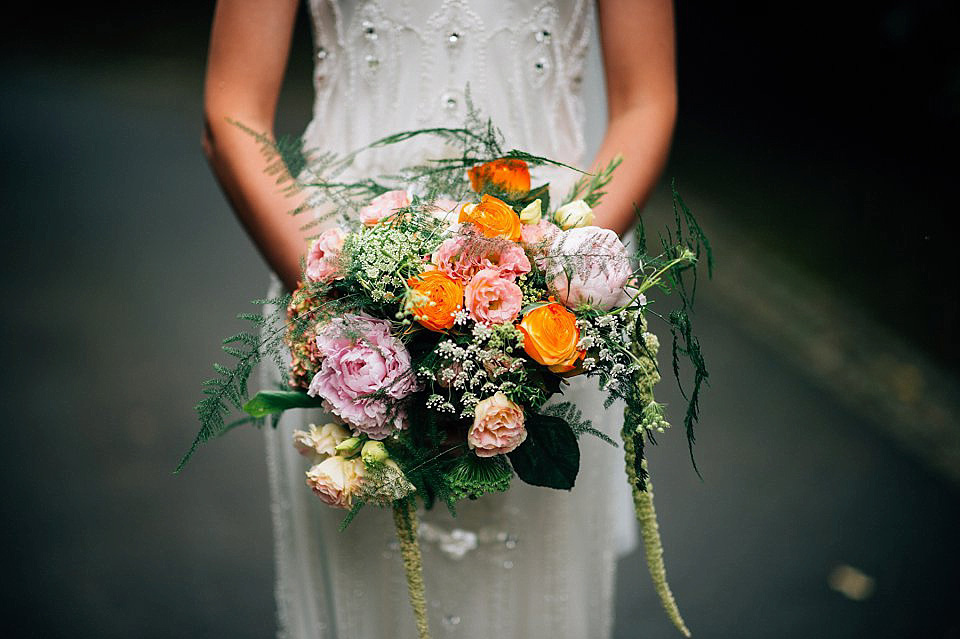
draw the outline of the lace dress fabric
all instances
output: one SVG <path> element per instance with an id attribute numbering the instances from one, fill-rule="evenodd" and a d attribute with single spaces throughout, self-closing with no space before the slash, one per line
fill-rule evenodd
<path id="1" fill-rule="evenodd" d="M 304 135 L 307 148 L 349 151 L 387 134 L 419 127 L 463 124 L 467 84 L 474 104 L 503 130 L 508 148 L 519 148 L 576 165 L 584 163 L 583 108 L 580 86 L 593 23 L 593 5 L 589 0 L 554 1 L 410 0 L 383 2 L 310 1 L 315 41 L 315 104 L 313 118 Z M 460 503 L 456 519 L 442 505 L 421 514 L 421 541 L 431 629 L 435 637 L 526 639 L 601 638 L 610 635 L 615 557 L 636 543 L 621 451 L 587 435 L 581 440 L 582 460 L 576 487 L 570 492 L 536 488 L 516 481 L 508 493 Z M 304 484 L 308 462 L 291 445 L 292 430 L 328 420 L 321 411 L 288 411 L 275 429 L 265 429 L 275 528 L 279 637 L 293 639 L 366 639 L 415 637 L 415 627 L 390 511 L 372 507 L 363 509 L 345 532 L 337 531 L 344 512 L 323 505 Z M 434 144 L 418 141 L 360 156 L 354 169 L 357 174 L 379 174 L 444 152 Z M 603 398 L 593 382 L 576 378 L 564 393 L 564 399 L 576 402 L 595 425 L 616 438 L 623 406 L 603 410 Z M 559 194 L 571 176 L 541 171 L 538 182 L 549 178 Z M 273 367 L 265 367 L 264 383 L 275 387 L 279 380 Z"/>

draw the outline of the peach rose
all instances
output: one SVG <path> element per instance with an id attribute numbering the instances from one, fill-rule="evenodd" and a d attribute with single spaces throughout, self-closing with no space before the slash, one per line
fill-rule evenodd
<path id="1" fill-rule="evenodd" d="M 358 215 L 365 226 L 374 226 L 382 219 L 392 214 L 398 209 L 404 208 L 410 206 L 411 202 L 410 194 L 403 190 L 393 190 L 384 193 L 376 197 L 366 206 L 359 210 Z"/>
<path id="2" fill-rule="evenodd" d="M 522 291 L 515 283 L 508 279 L 501 277 L 499 271 L 494 269 L 484 269 L 477 272 L 472 278 L 464 290 L 467 307 L 472 317 L 476 322 L 484 324 L 501 324 L 514 321 L 522 308 Z"/>
<path id="3" fill-rule="evenodd" d="M 521 223 L 518 215 L 511 207 L 498 198 L 488 195 L 483 195 L 480 203 L 475 205 L 468 203 L 461 208 L 458 220 L 461 223 L 470 223 L 477 227 L 481 234 L 488 238 L 499 238 L 518 242 L 521 237 Z"/>
<path id="4" fill-rule="evenodd" d="M 552 302 L 528 311 L 518 326 L 524 337 L 524 350 L 533 359 L 556 373 L 571 371 L 583 353 L 577 348 L 580 338 L 580 334 L 575 315 L 560 304 Z"/>
<path id="5" fill-rule="evenodd" d="M 451 328 L 454 324 L 454 314 L 463 307 L 464 289 L 461 283 L 444 272 L 439 270 L 431 270 L 409 279 L 408 284 L 414 292 L 413 298 L 418 298 L 424 303 L 415 302 L 408 308 L 420 324 L 432 331 L 441 332 Z"/>
<path id="6" fill-rule="evenodd" d="M 475 408 L 474 422 L 468 432 L 467 439 L 469 447 L 480 457 L 490 457 L 511 452 L 526 440 L 527 434 L 524 424 L 524 414 L 522 408 L 510 400 L 500 391 L 491 396 L 478 402 Z"/>
<path id="7" fill-rule="evenodd" d="M 308 280 L 318 282 L 323 282 L 338 279 L 339 261 L 340 255 L 346 235 L 340 228 L 334 227 L 325 230 L 314 240 L 306 257 L 306 269 L 305 273 Z"/>
<path id="8" fill-rule="evenodd" d="M 339 456 L 332 456 L 309 469 L 306 474 L 306 483 L 323 502 L 329 505 L 341 508 L 348 508 L 352 506 L 353 497 L 361 487 L 365 470 L 363 461 L 359 458 L 349 459 Z"/>
<path id="9" fill-rule="evenodd" d="M 478 193 L 490 190 L 501 191 L 512 197 L 520 196 L 530 191 L 531 185 L 531 176 L 527 165 L 524 161 L 519 159 L 503 158 L 475 166 L 467 171 L 473 190 Z"/>

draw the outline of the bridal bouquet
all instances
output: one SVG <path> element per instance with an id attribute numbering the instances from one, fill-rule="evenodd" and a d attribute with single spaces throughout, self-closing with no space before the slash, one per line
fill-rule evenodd
<path id="1" fill-rule="evenodd" d="M 575 376 L 595 377 L 610 401 L 624 402 L 621 442 L 652 577 L 668 614 L 681 631 L 688 634 L 666 582 L 644 450 L 666 426 L 664 407 L 653 399 L 653 388 L 660 378 L 656 358 L 659 342 L 646 323 L 651 316 L 664 319 L 673 337 L 673 367 L 687 356 L 695 374 L 684 421 L 691 446 L 699 392 L 707 373 L 688 316 L 698 257 L 710 248 L 692 215 L 674 190 L 675 225 L 661 237 L 659 254 L 647 255 L 642 224 L 637 233 L 636 251 L 629 251 L 614 232 L 593 226 L 593 212 L 620 159 L 595 174 L 582 174 L 559 206 L 551 206 L 548 184 L 532 186 L 530 168 L 560 163 L 518 151 L 504 151 L 496 129 L 475 119 L 462 129 L 430 129 L 403 133 L 375 142 L 370 149 L 397 144 L 418 136 L 440 137 L 452 151 L 449 158 L 406 168 L 393 175 L 354 180 L 342 179 L 357 154 L 341 157 L 326 153 L 309 161 L 263 139 L 266 148 L 302 176 L 295 188 L 311 187 L 313 208 L 321 198 L 339 219 L 327 219 L 309 246 L 299 287 L 291 295 L 265 301 L 277 312 L 242 316 L 259 324 L 260 334 L 242 333 L 226 340 L 224 349 L 238 361 L 233 368 L 215 365 L 219 376 L 206 382 L 205 397 L 198 406 L 202 427 L 181 468 L 197 445 L 233 427 L 223 419 L 234 405 L 254 420 L 271 419 L 291 408 L 322 408 L 329 418 L 294 433 L 292 444 L 312 462 L 304 481 L 323 503 L 346 510 L 344 527 L 367 505 L 392 507 L 420 636 L 428 636 L 417 528 L 417 498 L 428 508 L 442 502 L 454 513 L 458 501 L 508 490 L 513 480 L 556 489 L 572 489 L 580 466 L 579 438 L 588 434 L 618 445 L 584 418 L 577 406 L 569 402 L 547 403 Z M 287 385 L 248 396 L 246 384 L 256 362 L 271 354 L 283 370 Z M 681 306 L 667 314 L 657 312 L 648 292 L 678 292 Z"/>

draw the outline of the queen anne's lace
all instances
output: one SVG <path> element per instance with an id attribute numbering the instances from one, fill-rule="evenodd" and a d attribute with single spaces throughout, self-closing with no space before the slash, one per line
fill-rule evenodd
<path id="1" fill-rule="evenodd" d="M 577 165 L 583 161 L 583 106 L 579 88 L 594 19 L 591 0 L 384 0 L 380 2 L 309 0 L 315 36 L 315 115 L 304 136 L 307 148 L 346 152 L 387 134 L 427 126 L 461 124 L 465 113 L 464 91 L 468 83 L 475 105 L 503 131 L 508 145 Z M 456 521 L 441 507 L 422 514 L 426 531 L 456 529 L 478 540 L 476 547 L 455 560 L 435 535 L 421 533 L 428 613 L 433 637 L 556 639 L 604 638 L 609 633 L 615 550 L 625 550 L 633 527 L 628 486 L 623 476 L 621 452 L 594 438 L 582 442 L 582 467 L 573 492 L 537 488 L 515 481 L 509 492 L 460 503 Z M 308 461 L 290 445 L 292 430 L 331 420 L 315 411 L 288 411 L 276 430 L 266 429 L 276 542 L 279 636 L 294 639 L 413 637 L 415 632 L 400 553 L 389 511 L 366 507 L 342 534 L 336 530 L 344 512 L 323 506 L 303 485 Z M 434 143 L 418 140 L 360 156 L 352 170 L 360 174 L 377 174 L 443 153 Z M 587 379 L 575 378 L 562 399 L 575 402 L 593 422 L 615 437 L 623 406 L 603 411 L 602 398 Z M 273 370 L 267 367 L 264 388 L 277 385 Z M 473 365 L 474 355 L 464 353 L 462 360 Z"/>

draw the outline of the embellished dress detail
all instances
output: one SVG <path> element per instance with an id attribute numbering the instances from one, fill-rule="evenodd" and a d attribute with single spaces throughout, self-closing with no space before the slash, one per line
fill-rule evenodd
<path id="1" fill-rule="evenodd" d="M 502 131 L 508 148 L 520 148 L 575 165 L 584 165 L 582 77 L 593 24 L 593 3 L 586 0 L 555 1 L 411 0 L 344 2 L 310 0 L 315 46 L 315 102 L 312 121 L 303 135 L 306 148 L 347 152 L 391 133 L 429 126 L 460 126 L 469 100 Z M 420 536 L 431 630 L 435 637 L 518 639 L 575 639 L 607 637 L 612 623 L 612 596 L 616 556 L 634 544 L 633 514 L 620 451 L 593 437 L 580 442 L 583 458 L 577 484 L 571 492 L 534 487 L 515 480 L 509 492 L 459 504 L 456 519 L 442 505 L 422 514 Z M 322 411 L 287 411 L 275 429 L 265 429 L 275 528 L 279 637 L 293 639 L 370 639 L 415 637 L 415 631 L 400 554 L 389 509 L 364 508 L 344 533 L 337 530 L 345 512 L 324 506 L 304 484 L 308 461 L 292 445 L 292 431 L 331 420 Z M 441 157 L 443 146 L 418 140 L 360 155 L 352 170 L 358 175 L 379 175 L 418 159 Z M 562 397 L 575 402 L 596 426 L 615 438 L 622 420 L 622 405 L 605 410 L 595 383 L 576 377 Z M 558 196 L 575 176 L 541 170 L 539 181 L 550 180 Z M 282 383 L 275 368 L 266 366 L 265 388 Z"/>

